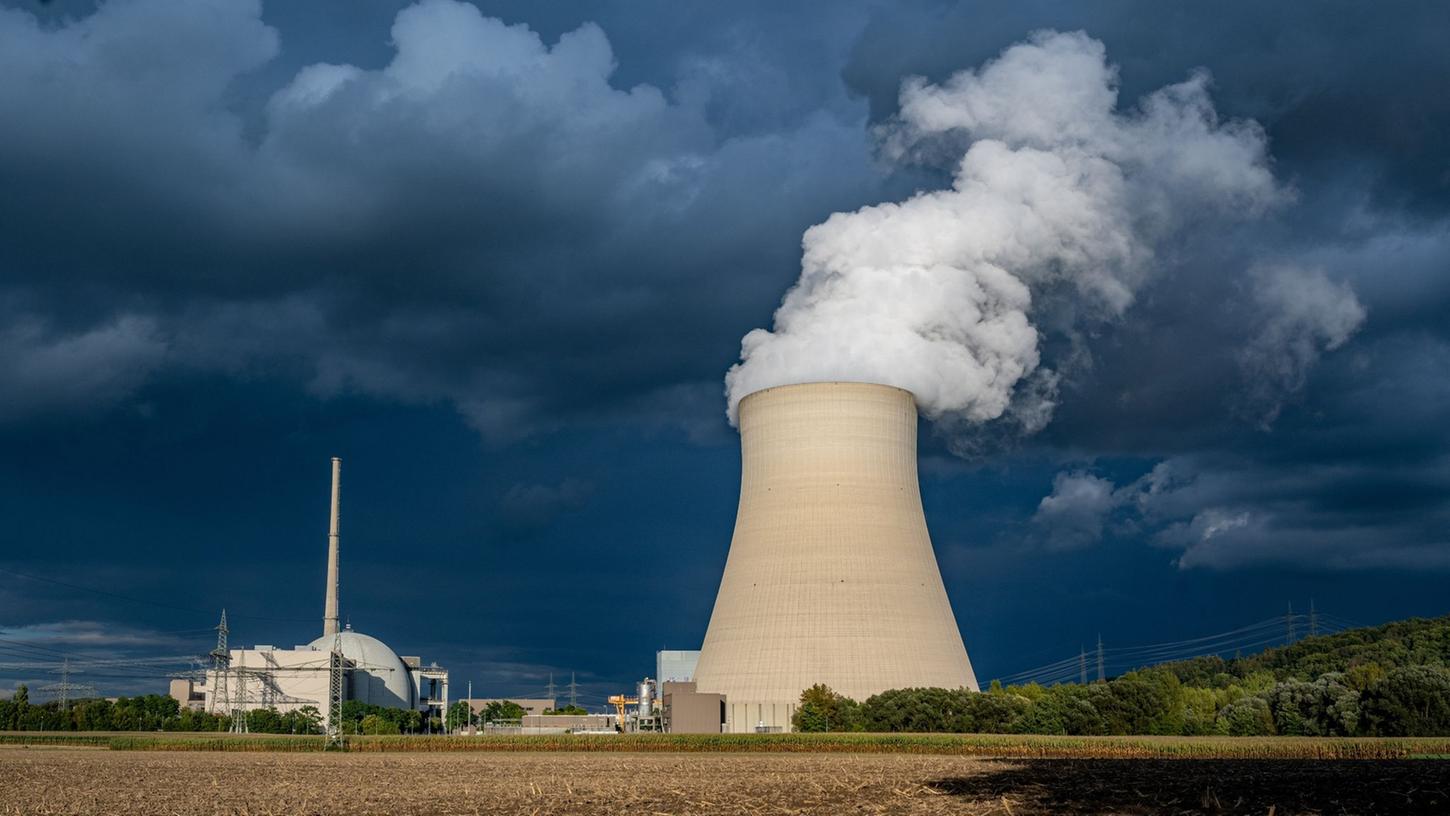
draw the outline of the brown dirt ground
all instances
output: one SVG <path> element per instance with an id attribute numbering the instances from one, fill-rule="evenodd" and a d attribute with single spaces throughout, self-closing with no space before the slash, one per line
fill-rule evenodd
<path id="1" fill-rule="evenodd" d="M 869 754 L 845 755 L 492 753 L 480 754 L 382 754 L 162 753 L 0 748 L 0 814 L 515 814 L 969 814 L 1229 814 L 1450 814 L 1450 761 L 1020 760 Z"/>

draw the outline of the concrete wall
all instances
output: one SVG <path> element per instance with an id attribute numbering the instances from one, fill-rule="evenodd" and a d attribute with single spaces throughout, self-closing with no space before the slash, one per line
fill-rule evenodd
<path id="1" fill-rule="evenodd" d="M 667 731 L 671 733 L 721 734 L 726 717 L 725 710 L 726 701 L 725 696 L 717 693 L 699 693 L 695 683 L 670 682 L 664 684 L 661 691 L 661 705 Z"/>
<path id="2" fill-rule="evenodd" d="M 694 677 L 701 692 L 725 694 L 729 703 L 729 731 L 748 732 L 760 725 L 789 729 L 789 717 L 803 689 L 819 682 L 858 700 L 891 688 L 929 686 L 978 688 L 940 576 L 920 502 L 916 457 L 917 412 L 909 392 L 885 386 L 854 383 L 816 383 L 767 389 L 747 396 L 739 407 L 743 478 L 737 520 L 723 577 Z"/>
<path id="3" fill-rule="evenodd" d="M 604 714 L 591 714 L 589 715 L 526 715 L 521 723 L 524 734 L 536 734 L 563 733 L 567 731 L 605 731 L 614 729 L 616 716 Z"/>
<path id="4" fill-rule="evenodd" d="M 189 708 L 195 711 L 204 711 L 205 701 L 204 686 L 199 685 L 188 679 L 171 679 L 169 686 L 169 693 L 172 698 L 177 700 L 181 708 Z"/>
<path id="5" fill-rule="evenodd" d="M 231 670 L 228 674 L 228 697 L 235 700 L 240 683 L 245 710 L 272 707 L 283 713 L 311 705 L 326 718 L 329 692 L 329 653 L 310 649 L 232 649 L 231 654 Z M 203 691 L 206 711 L 224 714 L 229 713 L 232 700 L 216 701 L 217 678 L 215 671 L 208 671 Z"/>

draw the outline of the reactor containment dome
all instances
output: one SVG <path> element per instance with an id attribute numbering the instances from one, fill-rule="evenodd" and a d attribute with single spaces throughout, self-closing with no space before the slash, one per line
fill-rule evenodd
<path id="1" fill-rule="evenodd" d="M 334 635 L 323 634 L 309 644 L 309 648 L 326 653 L 332 650 L 335 639 L 340 641 L 342 655 L 359 667 L 348 673 L 348 687 L 346 699 L 384 707 L 413 709 L 415 704 L 413 684 L 408 667 L 390 647 L 376 638 L 347 628 Z"/>
<path id="2" fill-rule="evenodd" d="M 835 382 L 780 386 L 749 394 L 740 402 L 738 418 L 742 450 L 742 475 L 737 519 L 725 569 L 694 677 L 699 691 L 726 695 L 728 731 L 787 730 L 802 690 L 820 682 L 858 701 L 888 689 L 912 687 L 977 688 L 977 683 L 940 575 L 921 504 L 917 470 L 917 409 L 911 393 L 885 385 Z"/>

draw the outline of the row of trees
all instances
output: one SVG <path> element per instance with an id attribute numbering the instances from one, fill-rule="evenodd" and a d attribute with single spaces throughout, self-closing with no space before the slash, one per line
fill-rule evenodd
<path id="1" fill-rule="evenodd" d="M 1130 734 L 1193 735 L 1450 736 L 1450 617 L 1431 620 L 1412 620 L 1311 639 L 1242 659 L 1203 657 L 1131 672 L 1104 683 L 1008 686 L 994 683 L 986 693 L 935 688 L 893 689 L 859 703 L 818 685 L 803 692 L 793 723 L 801 731 L 855 731 L 1018 733 L 1085 735 Z"/>
<path id="2" fill-rule="evenodd" d="M 1081 685 L 991 687 L 986 693 L 936 688 L 897 689 L 874 695 L 861 704 L 818 684 L 803 693 L 793 721 L 797 731 L 1019 733 L 1079 735 L 1142 734 L 1163 735 L 1450 736 L 1450 670 L 1438 667 L 1408 667 L 1393 670 L 1364 689 L 1356 688 L 1344 673 L 1328 673 L 1312 681 L 1293 679 L 1275 682 L 1270 674 L 1253 676 L 1247 686 L 1233 685 L 1217 689 L 1186 686 L 1170 671 L 1156 668 L 1133 672 L 1104 683 Z"/>
<path id="3" fill-rule="evenodd" d="M 112 700 L 100 698 L 78 700 L 64 707 L 57 700 L 31 704 L 27 686 L 20 685 L 10 700 L 0 700 L 0 730 L 43 731 L 143 731 L 213 732 L 230 730 L 230 717 L 181 707 L 173 697 L 160 695 L 146 695 Z M 322 716 L 316 707 L 307 706 L 298 710 L 282 713 L 273 708 L 257 709 L 247 712 L 248 730 L 257 733 L 322 734 Z"/>
<path id="4" fill-rule="evenodd" d="M 444 723 L 439 717 L 425 717 L 416 710 L 389 708 L 351 700 L 343 702 L 341 712 L 341 731 L 350 734 L 383 735 L 433 733 L 441 731 Z"/>
<path id="5" fill-rule="evenodd" d="M 31 704 L 27 687 L 21 684 L 10 699 L 0 699 L 0 731 L 146 731 L 217 732 L 230 730 L 230 717 L 181 707 L 174 698 L 160 694 L 115 699 L 80 699 L 63 708 L 58 700 Z M 341 731 L 351 734 L 413 734 L 441 730 L 443 723 L 437 716 L 426 720 L 419 711 L 384 707 L 346 700 L 341 709 Z M 285 713 L 271 707 L 252 709 L 246 713 L 248 730 L 253 733 L 296 734 L 323 734 L 323 717 L 316 706 L 305 706 Z M 450 707 L 447 719 L 449 728 L 522 718 L 525 709 L 511 701 L 492 702 L 478 715 L 471 715 L 467 701 L 459 701 Z"/>

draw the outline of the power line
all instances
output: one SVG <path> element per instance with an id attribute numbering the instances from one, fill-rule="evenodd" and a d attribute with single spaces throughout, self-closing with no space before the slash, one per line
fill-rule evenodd
<path id="1" fill-rule="evenodd" d="M 1100 683 L 1105 681 L 1104 664 L 1104 649 L 1101 634 L 1099 632 L 1097 640 L 1097 679 Z"/>
<path id="2" fill-rule="evenodd" d="M 1105 648 L 1099 635 L 1096 656 L 1098 680 L 1105 680 L 1110 670 L 1126 669 L 1203 656 L 1210 656 L 1292 642 L 1298 635 L 1298 626 L 1308 620 L 1314 633 L 1331 633 L 1353 627 L 1346 621 L 1313 609 L 1310 614 L 1290 612 L 1286 615 L 1267 619 L 1223 632 L 1181 640 L 1131 647 Z M 1086 674 L 1086 651 L 1081 649 L 1078 655 L 997 678 L 1002 684 L 1022 684 L 1032 682 L 1047 684 L 1070 681 L 1075 675 L 1081 682 Z"/>

